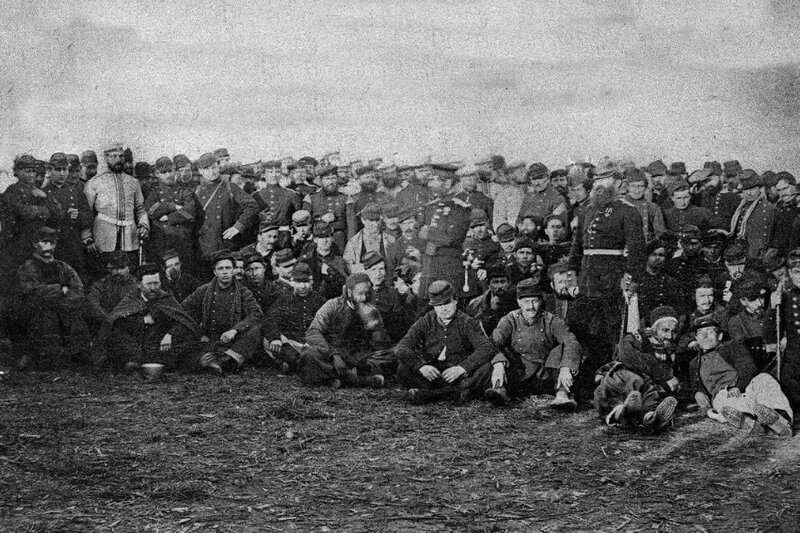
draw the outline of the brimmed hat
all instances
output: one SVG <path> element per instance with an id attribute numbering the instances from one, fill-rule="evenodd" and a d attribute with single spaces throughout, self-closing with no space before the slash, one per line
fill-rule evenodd
<path id="1" fill-rule="evenodd" d="M 278 222 L 274 220 L 264 220 L 259 223 L 258 233 L 260 234 L 268 231 L 275 230 L 279 230 L 280 226 Z"/>
<path id="2" fill-rule="evenodd" d="M 624 176 L 625 180 L 628 184 L 637 183 L 648 183 L 645 175 L 642 171 L 637 168 L 629 168 L 624 171 Z"/>
<path id="3" fill-rule="evenodd" d="M 291 280 L 297 282 L 307 282 L 312 280 L 312 273 L 311 269 L 308 264 L 302 262 L 298 262 L 293 268 L 290 277 Z"/>
<path id="4" fill-rule="evenodd" d="M 65 169 L 69 168 L 69 163 L 66 154 L 60 152 L 52 154 L 49 160 L 48 164 L 50 168 L 57 169 Z"/>
<path id="5" fill-rule="evenodd" d="M 256 263 L 260 263 L 263 265 L 265 265 L 263 257 L 258 253 L 254 253 L 247 255 L 244 259 L 244 263 L 243 265 L 245 269 L 251 264 Z"/>
<path id="6" fill-rule="evenodd" d="M 529 180 L 544 179 L 549 179 L 549 170 L 544 164 L 539 162 L 535 162 L 529 166 L 527 173 L 527 177 Z"/>
<path id="7" fill-rule="evenodd" d="M 663 176 L 667 174 L 667 168 L 662 160 L 656 160 L 649 164 L 645 169 L 646 173 L 650 174 L 652 176 Z"/>
<path id="8" fill-rule="evenodd" d="M 508 272 L 503 264 L 497 263 L 493 263 L 487 267 L 487 281 L 497 278 L 508 278 Z"/>
<path id="9" fill-rule="evenodd" d="M 541 288 L 532 278 L 527 278 L 517 283 L 516 290 L 517 298 L 520 299 L 531 297 L 540 297 L 544 294 Z"/>
<path id="10" fill-rule="evenodd" d="M 197 160 L 196 165 L 198 169 L 203 169 L 208 168 L 218 162 L 218 158 L 214 154 L 210 153 L 205 153 Z"/>
<path id="11" fill-rule="evenodd" d="M 384 257 L 379 253 L 375 251 L 370 251 L 361 258 L 361 262 L 364 268 L 365 269 L 369 269 L 378 264 L 383 263 L 385 266 L 386 261 Z"/>
<path id="12" fill-rule="evenodd" d="M 57 242 L 58 238 L 58 231 L 52 228 L 44 226 L 38 229 L 36 233 L 36 242 Z"/>
<path id="13" fill-rule="evenodd" d="M 523 248 L 528 248 L 532 250 L 532 251 L 535 250 L 535 245 L 533 241 L 527 238 L 523 238 L 519 240 L 518 240 L 515 247 L 515 251 L 517 251 Z"/>
<path id="14" fill-rule="evenodd" d="M 285 248 L 274 252 L 273 256 L 276 265 L 283 267 L 295 264 L 297 260 L 294 256 L 292 250 Z"/>
<path id="15" fill-rule="evenodd" d="M 516 237 L 516 231 L 514 227 L 506 223 L 504 223 L 497 227 L 496 234 L 499 242 L 508 242 L 513 241 Z"/>
<path id="16" fill-rule="evenodd" d="M 742 171 L 742 167 L 738 160 L 731 160 L 724 162 L 722 166 L 723 170 L 723 174 L 727 176 L 736 176 Z"/>
<path id="17" fill-rule="evenodd" d="M 688 183 L 692 184 L 697 183 L 701 183 L 707 181 L 713 174 L 711 168 L 706 167 L 701 169 L 696 170 L 689 175 L 687 179 Z"/>
<path id="18" fill-rule="evenodd" d="M 762 178 L 755 171 L 751 169 L 747 169 L 740 172 L 740 188 L 743 190 L 751 189 L 751 188 L 763 186 L 764 182 Z"/>
<path id="19" fill-rule="evenodd" d="M 235 266 L 235 259 L 233 255 L 230 251 L 226 250 L 221 250 L 212 255 L 212 259 L 214 267 L 221 261 L 230 261 Z"/>
<path id="20" fill-rule="evenodd" d="M 97 156 L 95 152 L 91 150 L 87 150 L 82 153 L 80 159 L 81 164 L 87 166 L 93 165 L 96 166 L 98 165 L 98 160 Z"/>
<path id="21" fill-rule="evenodd" d="M 747 257 L 747 248 L 742 244 L 737 242 L 728 246 L 725 250 L 723 256 L 725 262 L 732 263 L 738 263 L 745 262 Z"/>
<path id="22" fill-rule="evenodd" d="M 177 154 L 179 155 L 174 156 L 172 160 L 173 164 L 176 169 L 182 168 L 191 165 L 191 161 L 186 155 L 182 154 Z"/>
<path id="23" fill-rule="evenodd" d="M 219 148 L 215 150 L 214 149 L 213 155 L 218 159 L 224 157 L 230 157 L 229 154 L 228 150 L 225 148 Z"/>
<path id="24" fill-rule="evenodd" d="M 174 166 L 173 162 L 169 157 L 163 156 L 156 160 L 154 167 L 155 172 L 170 171 L 174 170 Z"/>
<path id="25" fill-rule="evenodd" d="M 668 175 L 672 175 L 677 176 L 686 174 L 687 172 L 686 166 L 684 162 L 673 162 L 670 167 L 667 173 Z"/>
<path id="26" fill-rule="evenodd" d="M 704 163 L 704 168 L 709 169 L 710 175 L 717 176 L 722 176 L 722 165 L 717 161 L 708 161 Z"/>
<path id="27" fill-rule="evenodd" d="M 437 280 L 430 284 L 428 290 L 429 304 L 432 306 L 437 306 L 447 304 L 453 301 L 455 293 L 453 286 L 449 282 L 442 280 Z"/>
<path id="28" fill-rule="evenodd" d="M 720 323 L 716 319 L 713 314 L 709 314 L 696 318 L 692 323 L 692 330 L 695 331 L 708 327 L 714 327 L 719 330 L 721 327 Z"/>
<path id="29" fill-rule="evenodd" d="M 762 280 L 757 276 L 747 277 L 747 278 L 740 282 L 735 291 L 738 298 L 743 298 L 749 300 L 753 300 L 762 296 L 765 292 Z"/>
<path id="30" fill-rule="evenodd" d="M 302 209 L 297 211 L 292 214 L 292 226 L 303 226 L 310 225 L 312 220 L 311 214 L 308 210 Z"/>
<path id="31" fill-rule="evenodd" d="M 727 237 L 723 230 L 715 229 L 711 229 L 706 231 L 703 241 L 704 245 L 719 245 L 724 246 L 727 242 Z"/>
<path id="32" fill-rule="evenodd" d="M 178 252 L 174 249 L 169 249 L 165 251 L 161 254 L 161 258 L 163 262 L 165 262 L 171 259 L 176 258 L 180 258 L 180 256 Z"/>
<path id="33" fill-rule="evenodd" d="M 331 226 L 326 222 L 322 221 L 318 221 L 314 223 L 312 230 L 312 236 L 318 238 L 323 238 L 332 236 L 334 232 Z"/>
<path id="34" fill-rule="evenodd" d="M 470 228 L 478 226 L 484 225 L 488 222 L 488 218 L 485 212 L 481 209 L 473 208 L 470 215 Z"/>
<path id="35" fill-rule="evenodd" d="M 690 185 L 685 179 L 681 178 L 669 184 L 667 188 L 668 192 L 671 197 L 675 192 L 687 189 L 689 189 Z"/>

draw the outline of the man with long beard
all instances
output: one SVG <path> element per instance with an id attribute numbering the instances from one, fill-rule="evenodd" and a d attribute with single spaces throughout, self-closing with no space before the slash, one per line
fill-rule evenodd
<path id="1" fill-rule="evenodd" d="M 680 383 L 673 373 L 676 331 L 678 321 L 676 313 L 671 307 L 663 306 L 654 309 L 650 316 L 651 327 L 646 329 L 643 334 L 628 334 L 622 341 L 616 362 L 608 364 L 599 371 L 596 378 L 598 384 L 594 394 L 594 404 L 601 418 L 609 425 L 620 425 L 627 428 L 644 427 L 654 430 L 665 429 L 672 421 L 677 401 L 671 394 L 678 390 Z"/>
<path id="2" fill-rule="evenodd" d="M 597 170 L 589 204 L 583 213 L 573 239 L 569 262 L 580 274 L 580 292 L 586 297 L 587 311 L 593 318 L 590 334 L 606 341 L 604 345 L 594 345 L 584 366 L 591 372 L 610 360 L 614 340 L 620 332 L 622 289 L 627 288 L 642 275 L 646 258 L 646 247 L 641 215 L 637 209 L 619 199 L 618 187 L 621 182 L 621 175 L 613 169 L 600 166 Z"/>
<path id="3" fill-rule="evenodd" d="M 86 184 L 85 193 L 89 205 L 96 213 L 93 230 L 94 240 L 100 252 L 107 255 L 117 250 L 122 251 L 129 255 L 129 261 L 138 263 L 137 253 L 140 246 L 140 241 L 148 236 L 150 228 L 147 213 L 144 206 L 144 198 L 139 181 L 132 176 L 124 172 L 125 166 L 124 151 L 121 145 L 115 143 L 104 152 L 108 171 L 94 177 Z"/>
<path id="4" fill-rule="evenodd" d="M 370 204 L 375 204 L 379 205 L 387 200 L 383 193 L 378 191 L 379 185 L 375 169 L 369 166 L 364 166 L 356 170 L 356 174 L 358 178 L 359 192 L 352 196 L 352 208 L 355 214 L 361 213 L 364 208 Z M 357 232 L 363 228 L 363 223 L 357 219 Z"/>

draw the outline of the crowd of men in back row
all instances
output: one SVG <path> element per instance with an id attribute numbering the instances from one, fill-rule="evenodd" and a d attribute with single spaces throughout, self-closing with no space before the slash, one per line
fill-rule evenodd
<path id="1" fill-rule="evenodd" d="M 407 388 L 406 398 L 413 403 L 482 397 L 500 405 L 531 393 L 554 393 L 553 408 L 574 410 L 576 394 L 589 393 L 606 423 L 657 429 L 669 426 L 679 399 L 694 400 L 708 415 L 740 428 L 790 436 L 794 410 L 800 403 L 800 214 L 795 176 L 787 172 L 758 174 L 734 161 L 709 163 L 689 174 L 683 163 L 654 162 L 645 167 L 603 159 L 596 165 L 579 162 L 551 172 L 543 163 L 506 162 L 500 155 L 471 163 L 423 163 L 401 167 L 376 161 L 343 163 L 338 153 L 244 165 L 232 163 L 225 148 L 191 161 L 183 155 L 134 164 L 131 151 L 114 144 L 103 152 L 106 170 L 99 174 L 96 154 L 53 154 L 46 163 L 26 154 L 15 159 L 13 182 L 0 197 L 0 272 L 3 336 L 9 338 L 21 367 L 80 361 L 134 371 L 144 362 L 160 362 L 170 368 L 228 373 L 246 365 L 273 366 L 312 385 L 382 387 L 391 378 Z"/>

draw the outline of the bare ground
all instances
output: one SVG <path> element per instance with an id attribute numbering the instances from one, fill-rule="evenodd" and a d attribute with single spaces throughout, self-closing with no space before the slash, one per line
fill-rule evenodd
<path id="1" fill-rule="evenodd" d="M 604 428 L 587 405 L 573 416 L 550 412 L 543 396 L 500 410 L 479 402 L 461 406 L 450 404 L 416 407 L 403 403 L 400 390 L 333 390 L 303 388 L 293 379 L 254 369 L 231 377 L 171 374 L 155 385 L 132 376 L 72 372 L 11 372 L 0 383 L 0 531 L 487 531 L 797 531 L 800 512 L 800 436 L 789 441 L 738 436 L 732 428 L 682 411 L 674 430 L 654 436 Z"/>

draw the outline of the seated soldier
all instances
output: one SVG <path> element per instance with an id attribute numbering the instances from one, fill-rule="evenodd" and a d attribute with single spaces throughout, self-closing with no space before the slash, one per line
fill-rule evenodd
<path id="1" fill-rule="evenodd" d="M 274 302 L 274 295 L 271 290 L 271 282 L 267 280 L 266 272 L 267 268 L 261 255 L 254 253 L 246 257 L 244 261 L 244 276 L 243 285 L 252 292 L 261 309 L 265 314 Z"/>
<path id="2" fill-rule="evenodd" d="M 553 408 L 575 411 L 577 404 L 571 395 L 574 376 L 578 374 L 580 362 L 580 346 L 564 320 L 544 310 L 542 289 L 532 279 L 520 281 L 515 290 L 519 307 L 502 318 L 492 334 L 493 341 L 502 352 L 493 357 L 492 388 L 485 390 L 485 397 L 497 405 L 509 402 L 509 395 L 518 397 L 531 393 L 544 393 L 555 392 L 555 399 L 550 403 Z"/>
<path id="3" fill-rule="evenodd" d="M 778 382 L 770 374 L 756 372 L 755 365 L 746 350 L 735 341 L 721 343 L 722 330 L 712 316 L 699 317 L 693 325 L 700 354 L 690 363 L 690 385 L 696 393 L 695 398 L 698 404 L 711 418 L 727 422 L 737 428 L 750 432 L 757 426 L 785 438 L 791 438 L 793 411 Z"/>
<path id="4" fill-rule="evenodd" d="M 395 349 L 400 363 L 397 373 L 398 382 L 409 389 L 406 394 L 406 399 L 413 404 L 421 404 L 445 398 L 462 399 L 481 395 L 490 384 L 491 365 L 490 361 L 495 352 L 492 342 L 482 331 L 478 322 L 458 309 L 454 289 L 448 281 L 437 280 L 428 287 L 429 304 L 434 308 L 414 323 Z"/>
<path id="5" fill-rule="evenodd" d="M 252 292 L 233 277 L 234 260 L 229 252 L 223 250 L 214 256 L 214 277 L 211 282 L 201 286 L 182 302 L 182 306 L 193 319 L 199 323 L 203 354 L 199 362 L 201 368 L 220 374 L 238 369 L 260 349 L 260 330 L 257 326 L 263 318 L 261 310 Z"/>
<path id="6" fill-rule="evenodd" d="M 122 251 L 116 251 L 108 254 L 109 257 L 106 266 L 108 274 L 104 277 L 93 284 L 89 293 L 89 298 L 101 308 L 106 314 L 114 309 L 124 296 L 137 286 L 136 280 L 130 273 L 127 254 Z"/>
<path id="7" fill-rule="evenodd" d="M 767 352 L 762 333 L 762 323 L 764 319 L 764 304 L 765 292 L 762 279 L 748 276 L 735 290 L 739 302 L 741 311 L 729 319 L 727 330 L 730 340 L 739 342 L 747 349 L 755 364 L 757 373 L 764 371 L 772 358 Z"/>
<path id="8" fill-rule="evenodd" d="M 301 262 L 294 266 L 291 273 L 292 293 L 280 297 L 272 304 L 267 313 L 262 330 L 264 347 L 266 353 L 278 366 L 281 373 L 286 374 L 297 371 L 300 359 L 300 348 L 305 342 L 305 334 L 318 310 L 325 304 L 326 300 L 321 294 L 313 290 L 313 280 L 311 271 L 307 264 Z"/>
<path id="9" fill-rule="evenodd" d="M 376 373 L 372 364 L 375 358 L 384 359 L 390 340 L 384 328 L 380 314 L 372 303 L 372 285 L 366 273 L 360 272 L 348 276 L 341 296 L 327 301 L 317 312 L 306 332 L 306 345 L 302 348 L 299 373 L 303 383 L 310 385 L 326 385 L 336 389 L 343 386 L 382 388 L 384 384 L 384 376 Z"/>
<path id="10" fill-rule="evenodd" d="M 299 262 L 290 249 L 282 249 L 275 252 L 272 257 L 272 270 L 275 276 L 273 280 L 267 282 L 265 290 L 267 300 L 273 302 L 280 297 L 289 296 L 293 290 L 290 277 L 294 266 Z"/>
<path id="11" fill-rule="evenodd" d="M 82 283 L 77 273 L 67 263 L 55 259 L 54 254 L 57 243 L 57 231 L 48 227 L 42 227 L 37 230 L 35 238 L 33 256 L 22 264 L 17 272 L 18 285 L 16 305 L 18 309 L 15 333 L 19 334 L 14 338 L 16 351 L 22 353 L 18 364 L 21 369 L 33 364 L 64 362 L 81 356 L 90 348 L 92 331 L 102 323 L 103 313 L 98 306 L 84 296 Z"/>
<path id="12" fill-rule="evenodd" d="M 500 265 L 495 264 L 486 269 L 487 275 L 488 289 L 481 295 L 471 300 L 465 309 L 466 313 L 479 321 L 483 330 L 487 335 L 494 331 L 500 319 L 518 307 L 513 288 L 510 284 L 506 269 Z"/>
<path id="13" fill-rule="evenodd" d="M 172 294 L 178 302 L 182 301 L 197 288 L 200 284 L 197 279 L 184 272 L 179 254 L 175 249 L 165 250 L 162 256 L 164 274 L 161 289 Z"/>
<path id="14" fill-rule="evenodd" d="M 597 373 L 596 380 L 598 384 L 594 393 L 594 403 L 599 415 L 609 425 L 619 425 L 629 428 L 640 426 L 652 429 L 662 429 L 669 425 L 673 418 L 677 400 L 667 394 L 678 389 L 679 383 L 673 372 L 673 343 L 678 320 L 675 311 L 666 305 L 653 310 L 650 316 L 651 328 L 645 330 L 646 339 L 640 339 L 638 335 L 627 334 L 623 340 L 616 361 L 603 366 Z"/>
<path id="15" fill-rule="evenodd" d="M 250 244 L 242 248 L 240 251 L 243 257 L 247 257 L 254 254 L 261 255 L 264 265 L 269 265 L 273 254 L 280 248 L 279 235 L 280 230 L 278 222 L 273 220 L 262 220 L 259 224 L 256 242 Z M 272 270 L 268 269 L 266 273 L 267 279 L 272 280 L 274 277 Z"/>
<path id="16" fill-rule="evenodd" d="M 373 303 L 381 314 L 386 332 L 393 342 L 397 342 L 404 336 L 414 319 L 413 313 L 417 306 L 417 299 L 414 293 L 405 284 L 398 284 L 399 289 L 390 286 L 387 280 L 386 262 L 383 256 L 375 252 L 369 252 L 362 257 L 362 265 L 372 284 Z M 400 290 L 404 291 L 401 296 Z"/>
<path id="17" fill-rule="evenodd" d="M 342 294 L 342 288 L 345 283 L 347 267 L 333 240 L 333 230 L 329 224 L 325 222 L 319 221 L 314 223 L 313 230 L 313 245 L 309 246 L 306 253 L 300 257 L 300 260 L 308 264 L 312 270 L 316 290 L 322 294 L 327 299 L 336 298 Z"/>
<path id="18" fill-rule="evenodd" d="M 162 290 L 160 273 L 156 264 L 145 264 L 137 269 L 136 278 L 139 286 L 127 294 L 107 317 L 106 323 L 98 337 L 99 364 L 112 363 L 124 364 L 125 371 L 137 371 L 142 363 L 160 363 L 170 370 L 183 366 L 187 349 L 195 348 L 200 335 L 198 325 L 180 305 L 173 295 Z"/>
<path id="19" fill-rule="evenodd" d="M 514 261 L 507 266 L 507 271 L 511 284 L 515 285 L 524 279 L 533 278 L 538 284 L 541 280 L 541 273 L 543 269 L 543 263 L 540 256 L 536 255 L 534 242 L 529 239 L 524 238 L 517 240 L 514 254 Z"/>

